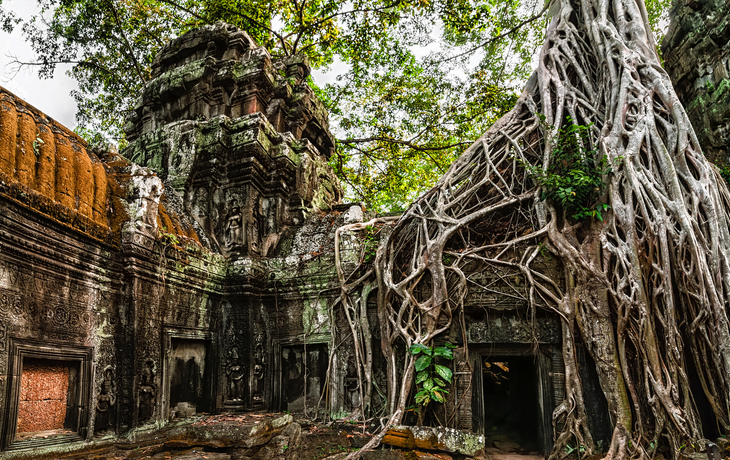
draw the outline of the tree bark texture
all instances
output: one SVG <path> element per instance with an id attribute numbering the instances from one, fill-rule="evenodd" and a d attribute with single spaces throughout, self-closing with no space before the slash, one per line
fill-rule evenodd
<path id="1" fill-rule="evenodd" d="M 704 396 L 709 402 L 721 432 L 730 433 L 730 333 L 727 302 L 730 285 L 730 193 L 714 166 L 705 159 L 688 119 L 657 56 L 642 0 L 563 0 L 551 6 L 551 18 L 539 64 L 514 109 L 495 124 L 453 164 L 436 186 L 413 203 L 397 224 L 376 258 L 380 317 L 391 343 L 428 343 L 451 326 L 452 318 L 460 313 L 468 288 L 468 270 L 498 268 L 518 271 L 527 282 L 530 308 L 545 308 L 561 316 L 567 395 L 553 415 L 561 428 L 551 458 L 562 458 L 568 445 L 582 445 L 585 456 L 596 452 L 587 422 L 575 348 L 578 333 L 594 360 L 614 428 L 608 458 L 651 457 L 659 445 L 668 446 L 676 458 L 683 443 L 700 439 L 704 435 L 687 369 L 696 369 Z M 550 200 L 544 201 L 529 168 L 547 169 L 554 159 L 555 140 L 567 123 L 590 126 L 589 142 L 613 167 L 604 177 L 603 201 L 611 206 L 602 219 L 574 220 Z M 558 282 L 531 264 L 546 247 L 564 266 L 565 282 Z M 412 367 L 407 367 L 398 383 L 398 394 L 390 390 L 391 413 L 403 413 L 412 383 Z"/>

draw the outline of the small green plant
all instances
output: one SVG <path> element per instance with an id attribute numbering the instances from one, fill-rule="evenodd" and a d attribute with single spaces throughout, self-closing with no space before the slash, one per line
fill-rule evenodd
<path id="1" fill-rule="evenodd" d="M 36 157 L 40 156 L 40 145 L 45 143 L 44 142 L 40 137 L 37 137 L 33 142 L 32 147 Z"/>
<path id="2" fill-rule="evenodd" d="M 158 238 L 164 246 L 175 246 L 180 244 L 179 236 L 173 233 L 168 232 L 166 227 L 163 226 L 162 229 L 158 230 Z"/>
<path id="3" fill-rule="evenodd" d="M 443 358 L 449 360 L 453 360 L 453 350 L 456 346 L 448 343 L 441 347 L 430 347 L 423 344 L 415 344 L 410 347 L 410 353 L 415 356 L 420 355 L 415 361 L 416 378 L 415 382 L 419 391 L 415 394 L 415 402 L 424 408 L 432 401 L 443 403 L 445 400 L 445 395 L 449 393 L 446 389 L 447 384 L 451 383 L 453 373 L 448 367 L 435 363 L 435 358 Z"/>
<path id="4" fill-rule="evenodd" d="M 364 239 L 363 251 L 362 260 L 363 263 L 371 263 L 375 260 L 378 244 L 377 235 L 377 231 L 375 227 L 371 225 L 365 227 L 363 239 Z"/>
<path id="5" fill-rule="evenodd" d="M 548 200 L 564 209 L 570 218 L 579 221 L 594 217 L 602 221 L 602 214 L 611 208 L 607 203 L 600 202 L 599 198 L 605 186 L 603 176 L 613 171 L 605 155 L 598 158 L 597 148 L 591 144 L 590 133 L 591 125 L 574 124 L 572 119 L 568 118 L 567 123 L 560 129 L 554 142 L 550 164 L 544 169 L 540 166 L 526 165 L 527 171 L 542 189 L 541 200 Z M 547 131 L 553 128 L 549 126 L 545 126 Z"/>
<path id="6" fill-rule="evenodd" d="M 581 454 L 585 453 L 586 449 L 586 447 L 582 445 L 579 445 L 576 447 L 570 445 L 566 445 L 564 449 L 566 455 L 569 455 L 574 452 L 577 452 Z"/>

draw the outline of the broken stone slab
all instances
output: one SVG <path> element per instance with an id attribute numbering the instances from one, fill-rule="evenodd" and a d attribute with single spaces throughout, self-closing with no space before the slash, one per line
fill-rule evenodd
<path id="1" fill-rule="evenodd" d="M 485 441 L 484 436 L 467 431 L 443 427 L 405 426 L 393 426 L 385 435 L 382 443 L 408 449 L 418 449 L 437 450 L 470 456 L 476 456 L 484 453 Z"/>
<path id="2" fill-rule="evenodd" d="M 271 421 L 271 425 L 276 429 L 282 428 L 287 425 L 291 424 L 294 420 L 292 415 L 290 414 L 286 414 L 282 416 Z"/>
<path id="3" fill-rule="evenodd" d="M 249 449 L 266 445 L 274 438 L 281 435 L 286 429 L 287 433 L 283 436 L 298 438 L 301 434 L 301 426 L 293 423 L 293 419 L 289 414 L 270 421 L 263 421 L 255 425 L 232 423 L 219 423 L 212 425 L 185 425 L 173 428 L 166 433 L 168 439 L 165 443 L 166 447 L 175 448 L 191 446 L 203 446 L 219 448 L 226 447 Z"/>
<path id="4" fill-rule="evenodd" d="M 374 450 L 366 451 L 362 453 L 362 460 L 405 460 L 404 454 L 399 450 L 382 450 Z"/>

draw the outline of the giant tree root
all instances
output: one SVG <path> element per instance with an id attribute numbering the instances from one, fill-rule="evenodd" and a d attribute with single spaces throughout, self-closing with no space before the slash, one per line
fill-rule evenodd
<path id="1" fill-rule="evenodd" d="M 389 377 L 390 412 L 397 423 L 407 403 L 413 377 L 411 356 L 404 356 L 405 367 L 399 372 L 394 365 L 396 342 L 406 349 L 413 343 L 428 343 L 451 326 L 452 317 L 463 309 L 469 270 L 510 269 L 524 274 L 530 307 L 548 309 L 561 317 L 567 394 L 553 416 L 564 427 L 557 437 L 551 459 L 565 457 L 566 447 L 580 445 L 587 456 L 596 450 L 588 428 L 574 347 L 577 329 L 596 365 L 602 391 L 606 397 L 614 429 L 607 458 L 653 457 L 656 449 L 664 445 L 675 459 L 684 441 L 697 441 L 703 434 L 695 400 L 706 399 L 722 431 L 730 434 L 730 330 L 727 313 L 730 287 L 730 192 L 714 167 L 704 157 L 688 119 L 657 56 L 642 0 L 562 0 L 551 7 L 552 17 L 538 66 L 514 109 L 495 124 L 453 164 L 436 186 L 413 203 L 397 224 L 376 258 L 379 312 Z M 570 122 L 591 127 L 588 141 L 614 169 L 604 174 L 605 190 L 602 200 L 612 208 L 599 219 L 573 219 L 556 203 L 540 200 L 541 191 L 531 171 L 551 165 L 557 135 Z M 565 281 L 560 283 L 531 265 L 542 247 L 555 254 L 564 268 Z M 703 395 L 689 384 L 690 369 L 696 369 Z"/>

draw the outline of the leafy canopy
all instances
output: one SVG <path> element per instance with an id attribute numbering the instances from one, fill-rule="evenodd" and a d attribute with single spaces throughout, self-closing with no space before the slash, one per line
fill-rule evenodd
<path id="1" fill-rule="evenodd" d="M 57 64 L 72 64 L 70 73 L 80 85 L 73 94 L 78 104 L 77 120 L 82 134 L 94 142 L 102 132 L 124 145 L 122 122 L 149 78 L 153 58 L 166 41 L 193 28 L 223 20 L 244 29 L 276 57 L 300 53 L 307 54 L 314 69 L 345 69 L 334 82 L 315 89 L 330 110 L 332 129 L 338 139 L 338 150 L 331 163 L 347 188 L 348 197 L 380 210 L 401 210 L 421 192 L 435 183 L 451 162 L 489 126 L 513 106 L 520 88 L 529 74 L 546 25 L 546 4 L 541 0 L 357 0 L 345 3 L 338 0 L 36 0 L 40 13 L 22 20 L 3 7 L 0 0 L 0 27 L 7 32 L 19 26 L 36 54 L 33 61 L 15 63 L 36 67 L 40 75 L 51 79 Z M 656 0 L 648 2 L 649 17 L 658 24 L 670 0 Z"/>

